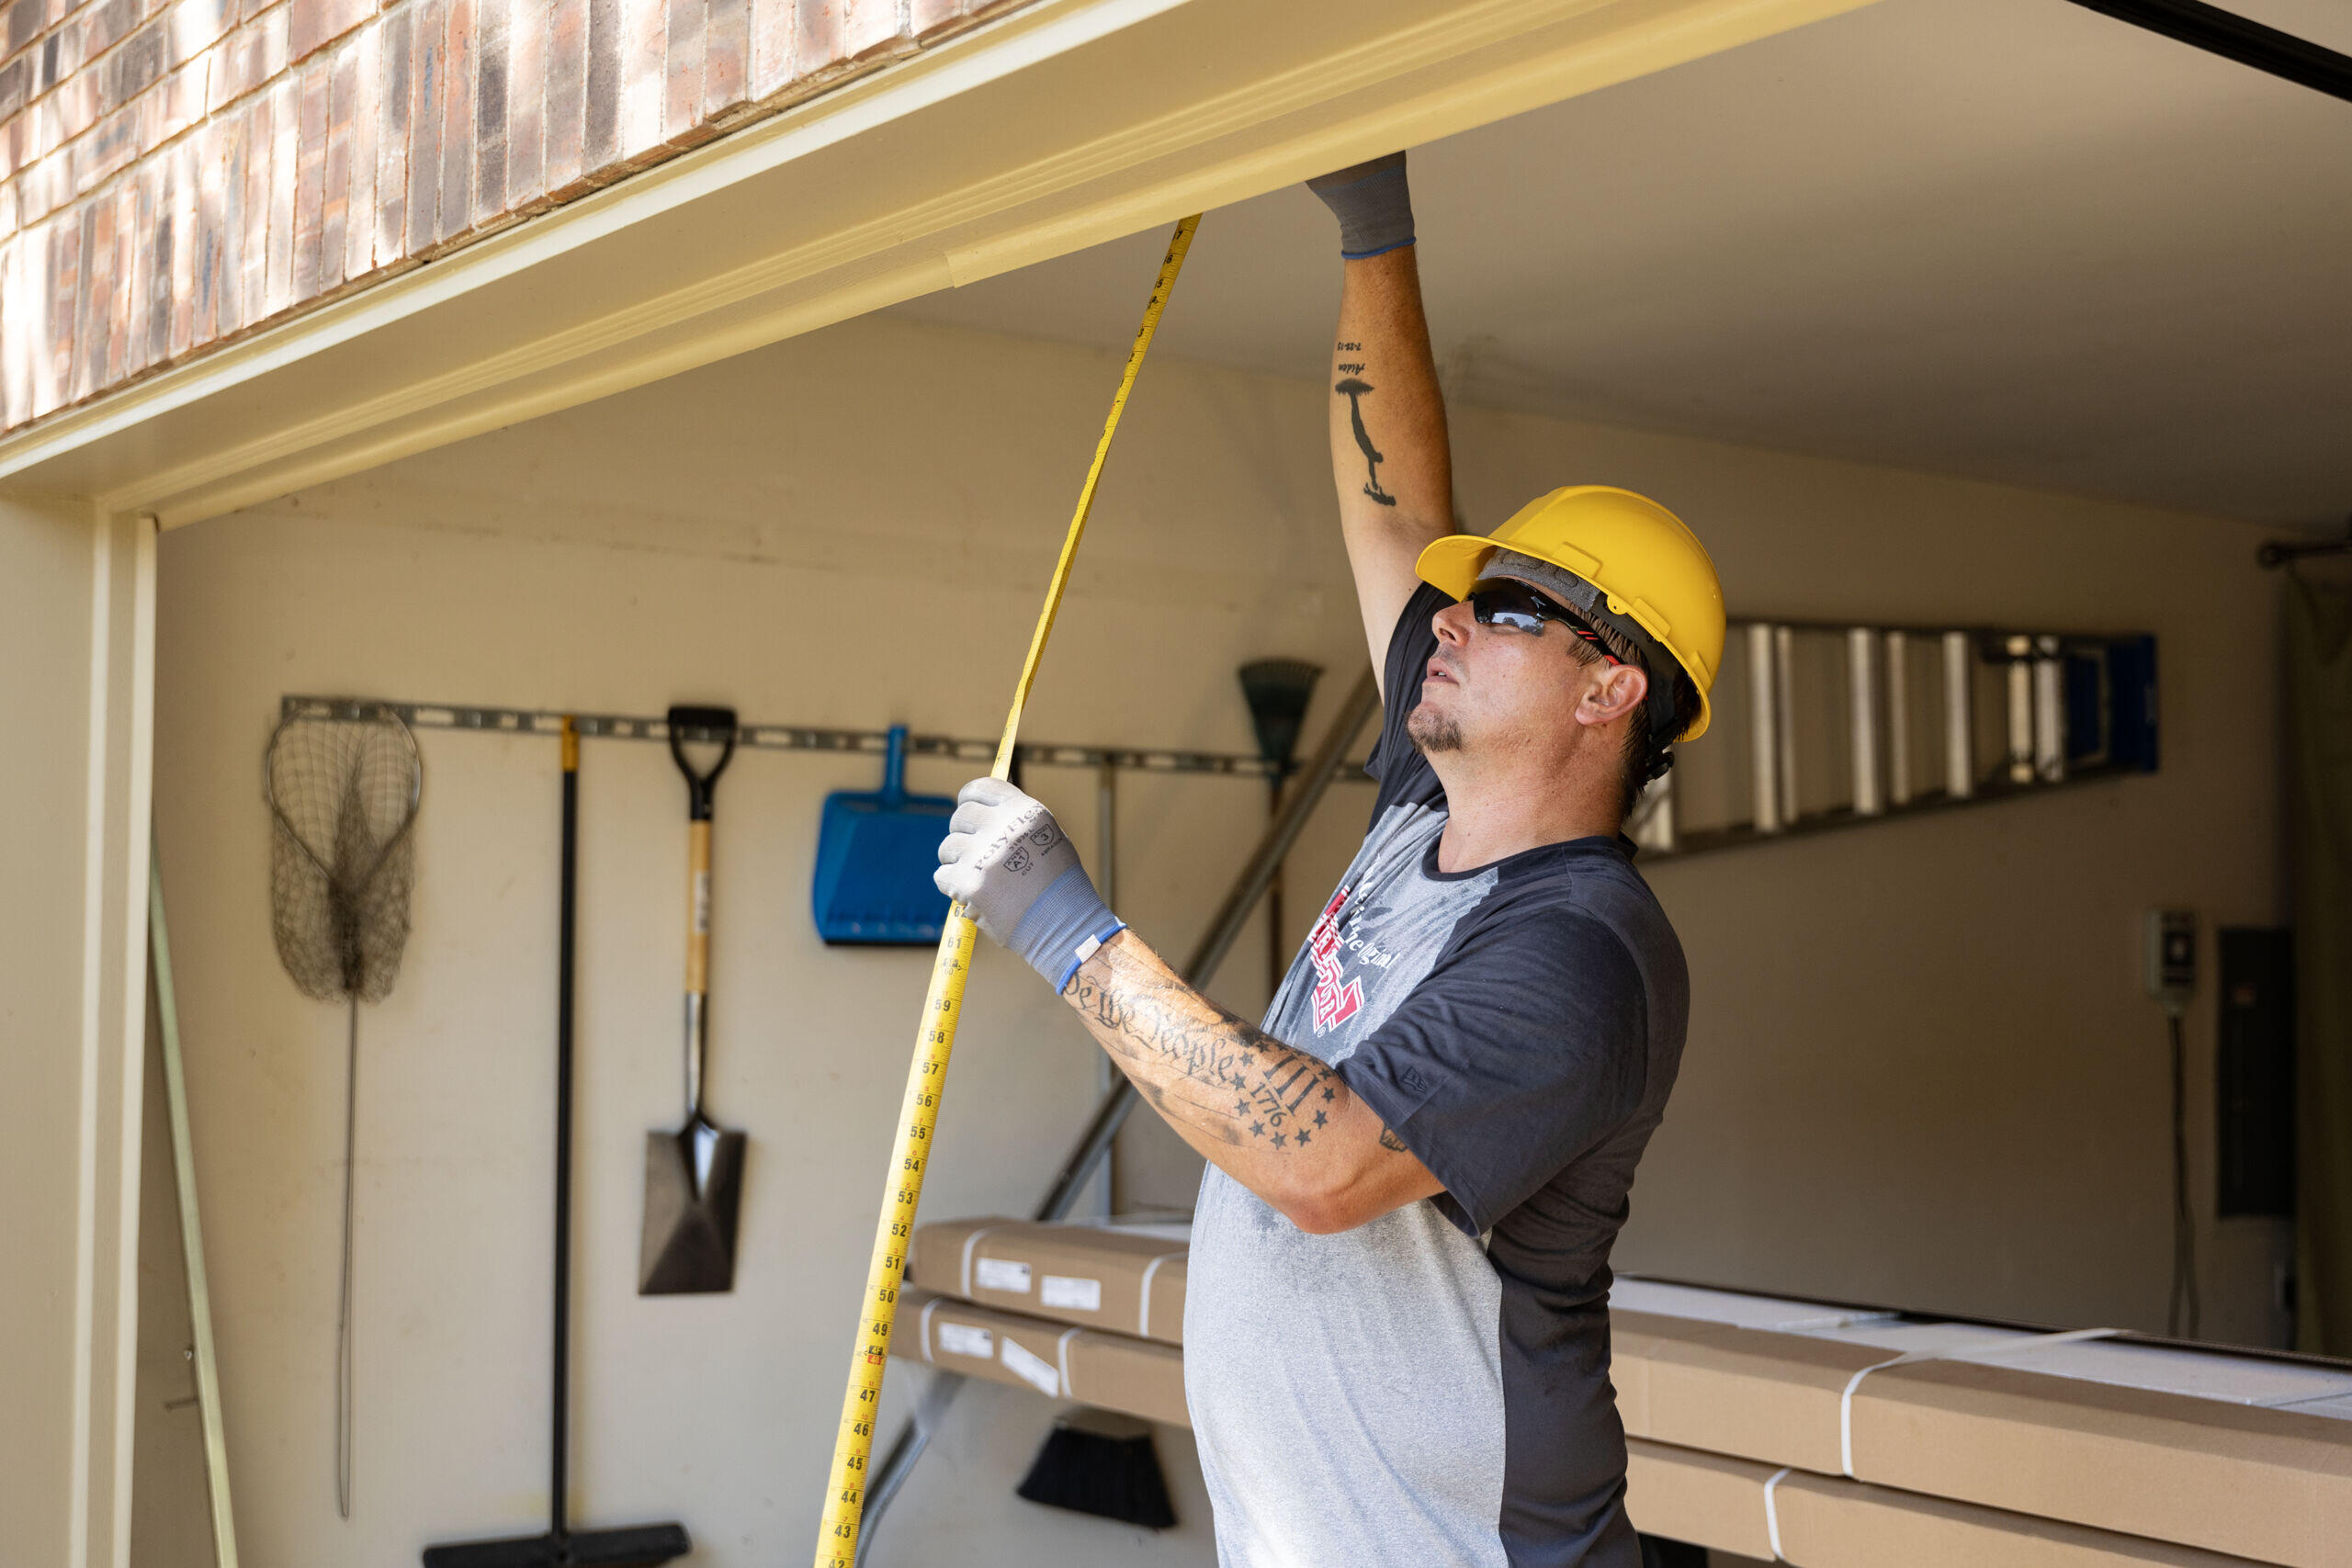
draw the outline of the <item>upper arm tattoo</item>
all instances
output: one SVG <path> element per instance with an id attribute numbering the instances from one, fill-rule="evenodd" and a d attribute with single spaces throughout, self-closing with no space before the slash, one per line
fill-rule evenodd
<path id="1" fill-rule="evenodd" d="M 1396 1133 L 1384 1125 L 1378 1138 L 1379 1146 L 1388 1151 L 1410 1153 L 1408 1147 Z"/>

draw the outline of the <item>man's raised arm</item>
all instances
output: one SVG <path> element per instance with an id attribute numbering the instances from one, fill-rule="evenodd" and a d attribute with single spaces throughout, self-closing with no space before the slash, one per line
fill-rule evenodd
<path id="1" fill-rule="evenodd" d="M 1453 530 L 1450 451 L 1445 415 L 1421 301 L 1404 152 L 1399 152 L 1309 181 L 1309 186 L 1340 218 L 1343 267 L 1341 303 L 1332 357 L 1330 443 L 1341 521 L 1375 672 L 1384 672 L 1389 637 L 1418 581 L 1413 566 L 1424 546 Z"/>

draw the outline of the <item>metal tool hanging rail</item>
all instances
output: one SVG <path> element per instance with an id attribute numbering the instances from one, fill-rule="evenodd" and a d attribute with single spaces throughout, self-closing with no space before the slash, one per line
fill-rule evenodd
<path id="1" fill-rule="evenodd" d="M 388 712 L 415 728 L 559 737 L 564 715 L 560 711 L 290 694 L 281 698 L 281 716 L 363 723 Z M 1100 747 L 1025 741 L 1013 748 L 1020 767 L 1114 768 L 1151 773 L 1271 777 L 1272 766 L 1256 754 L 1169 749 Z M 884 754 L 888 732 L 754 723 L 738 728 L 738 746 L 759 750 Z M 582 737 L 667 742 L 670 728 L 663 717 L 582 714 L 577 720 Z M 906 742 L 909 755 L 986 763 L 995 759 L 998 740 L 935 735 L 910 735 Z M 681 738 L 694 742 L 724 738 L 689 729 Z"/>

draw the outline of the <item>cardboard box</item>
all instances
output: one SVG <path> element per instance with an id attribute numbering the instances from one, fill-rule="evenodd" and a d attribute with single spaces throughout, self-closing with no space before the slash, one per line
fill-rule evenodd
<path id="1" fill-rule="evenodd" d="M 2033 1371 L 2028 1356 L 2004 1365 L 1922 1360 L 1873 1371 L 1856 1391 L 1852 1409 L 1855 1474 L 1859 1479 L 2301 1568 L 2341 1568 L 2352 1560 L 2352 1422 L 2295 1408 L 2275 1408 Z"/>
<path id="2" fill-rule="evenodd" d="M 1178 1426 L 1190 1426 L 1184 1395 L 1182 1352 L 1174 1348 L 1106 1331 L 1088 1329 L 987 1307 L 911 1288 L 902 1292 L 891 1346 L 891 1354 L 988 1380 L 1030 1388 L 1040 1393 Z"/>
<path id="3" fill-rule="evenodd" d="M 2129 1565 L 2162 1565 L 2165 1568 L 2251 1568 L 2245 1559 L 1946 1500 L 1919 1496 L 1840 1479 L 1789 1472 L 1771 1488 L 1781 1555 L 1799 1568 L 2125 1568 Z"/>
<path id="4" fill-rule="evenodd" d="M 1182 1344 L 1187 1241 L 1161 1227 L 1043 1224 L 987 1217 L 919 1225 L 910 1250 L 908 1280 L 923 1289 L 1021 1313 L 1172 1344 Z"/>
<path id="5" fill-rule="evenodd" d="M 1831 1473 L 1841 1472 L 1841 1400 L 1856 1371 L 1889 1359 L 1890 1351 L 1872 1346 L 1619 1310 L 1611 1312 L 1611 1375 L 1627 1436 L 1709 1452 Z"/>
<path id="6" fill-rule="evenodd" d="M 1773 1466 L 1629 1438 L 1626 1507 L 1635 1529 L 1643 1533 L 1754 1559 L 1773 1560 L 1765 1499 L 1767 1484 L 1777 1472 Z"/>

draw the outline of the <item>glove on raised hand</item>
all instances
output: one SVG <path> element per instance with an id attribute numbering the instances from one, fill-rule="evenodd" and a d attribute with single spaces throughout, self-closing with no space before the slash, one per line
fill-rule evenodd
<path id="1" fill-rule="evenodd" d="M 1340 219 L 1342 259 L 1363 260 L 1416 243 L 1406 164 L 1408 156 L 1402 151 L 1307 180 L 1307 186 Z"/>
<path id="2" fill-rule="evenodd" d="M 966 905 L 985 933 L 1025 960 L 1059 992 L 1101 943 L 1125 927 L 1101 899 L 1067 837 L 1045 807 L 1005 781 L 985 776 L 965 785 L 939 851 L 940 868 L 933 880 L 942 893 Z"/>

